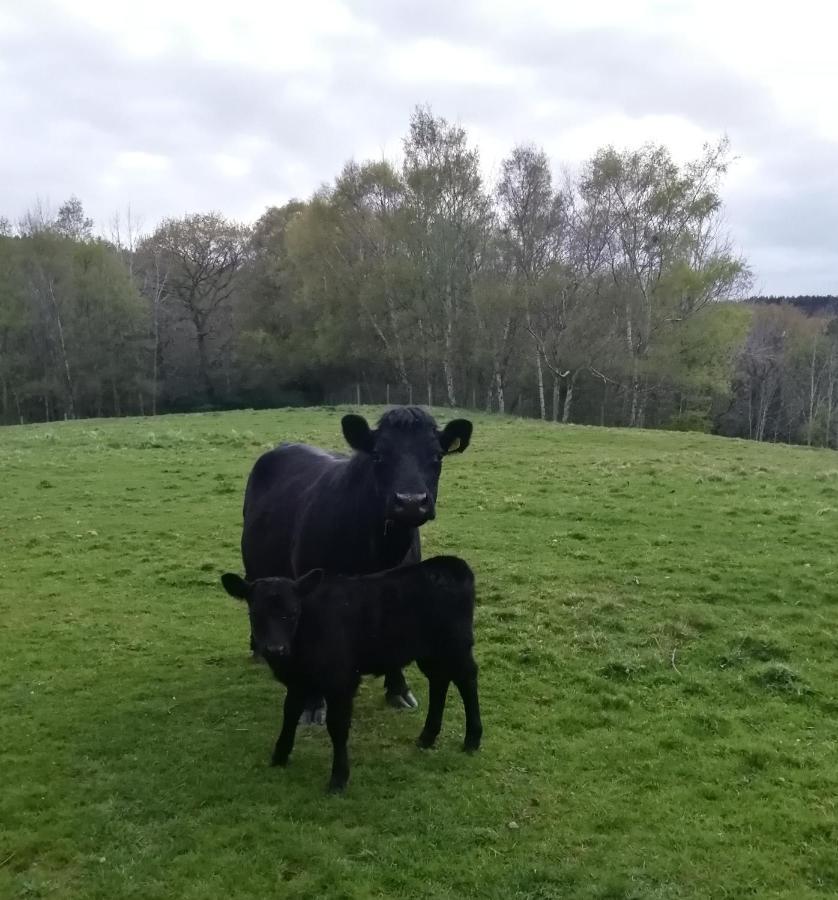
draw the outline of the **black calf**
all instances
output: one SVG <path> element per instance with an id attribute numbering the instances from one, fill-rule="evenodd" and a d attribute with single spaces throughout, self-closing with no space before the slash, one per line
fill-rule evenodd
<path id="1" fill-rule="evenodd" d="M 257 648 L 269 664 L 276 678 L 287 686 L 282 728 L 273 753 L 273 765 L 286 765 L 294 744 L 297 724 L 309 695 L 322 692 L 327 704 L 327 727 L 334 748 L 329 791 L 343 791 L 349 776 L 347 745 L 354 697 L 362 675 L 395 671 L 415 660 L 429 683 L 429 709 L 417 744 L 425 749 L 431 747 L 439 734 L 449 685 L 453 681 L 462 697 L 466 720 L 464 751 L 478 750 L 482 735 L 477 686 L 477 666 L 472 656 L 473 636 L 474 582 L 472 570 L 460 558 L 439 556 L 420 563 L 372 575 L 355 577 L 327 577 L 318 569 L 295 581 L 285 578 L 264 578 L 250 582 L 230 573 L 221 577 L 228 594 L 247 601 Z"/>

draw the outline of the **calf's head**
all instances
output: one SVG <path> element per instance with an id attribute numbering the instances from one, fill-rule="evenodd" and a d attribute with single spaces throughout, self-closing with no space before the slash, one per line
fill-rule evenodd
<path id="1" fill-rule="evenodd" d="M 253 638 L 259 652 L 264 655 L 286 656 L 290 654 L 302 611 L 302 599 L 321 583 L 324 574 L 321 568 L 308 573 L 296 581 L 285 578 L 263 578 L 250 582 L 232 573 L 225 573 L 220 580 L 229 595 L 247 602 Z"/>
<path id="2" fill-rule="evenodd" d="M 451 420 L 441 431 L 430 414 L 418 407 L 397 407 L 386 412 L 373 430 L 362 416 L 351 414 L 342 418 L 343 433 L 349 445 L 368 459 L 371 468 L 375 494 L 386 520 L 416 528 L 435 517 L 435 505 L 443 457 L 454 452 L 462 453 L 468 446 L 472 432 L 472 423 L 464 419 Z"/>

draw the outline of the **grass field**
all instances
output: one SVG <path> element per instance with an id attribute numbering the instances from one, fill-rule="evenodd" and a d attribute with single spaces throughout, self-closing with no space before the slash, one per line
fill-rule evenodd
<path id="1" fill-rule="evenodd" d="M 218 585 L 219 572 L 240 568 L 238 548 L 243 481 L 260 450 L 289 438 L 340 448 L 339 410 L 294 410 L 72 423 L 0 429 L 0 895 L 4 898 L 261 898 L 265 897 L 710 898 L 837 896 L 838 886 L 838 454 L 683 434 L 566 427 L 478 416 L 471 449 L 445 464 L 437 520 L 423 530 L 426 554 L 456 551 L 472 564 L 478 576 L 477 647 L 485 731 L 483 751 L 472 759 L 461 753 L 462 711 L 452 692 L 438 750 L 423 753 L 413 746 L 423 714 L 386 709 L 381 682 L 366 680 L 359 694 L 351 742 L 352 780 L 344 798 L 323 794 L 331 752 L 324 729 L 302 729 L 288 770 L 268 768 L 283 693 L 264 668 L 248 661 L 246 615 Z M 407 674 L 425 708 L 425 684 L 413 666 Z"/>

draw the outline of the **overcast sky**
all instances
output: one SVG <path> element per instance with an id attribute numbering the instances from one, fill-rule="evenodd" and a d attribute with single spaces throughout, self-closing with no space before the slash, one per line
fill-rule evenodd
<path id="1" fill-rule="evenodd" d="M 577 3 L 482 0 L 304 0 L 272 3 L 177 0 L 0 0 L 0 213 L 15 221 L 38 196 L 55 207 L 75 192 L 100 227 L 128 203 L 147 229 L 163 217 L 213 209 L 252 222 L 266 206 L 305 196 L 334 177 L 348 158 L 398 158 L 413 106 L 428 102 L 435 113 L 460 122 L 477 145 L 489 180 L 515 142 L 531 141 L 544 147 L 556 165 L 576 165 L 606 143 L 622 149 L 648 141 L 667 143 L 680 160 L 698 154 L 703 143 L 727 133 L 738 158 L 723 189 L 731 234 L 752 265 L 758 293 L 838 293 L 838 17 L 825 2 L 746 3 L 741 0 L 690 0 Z"/>

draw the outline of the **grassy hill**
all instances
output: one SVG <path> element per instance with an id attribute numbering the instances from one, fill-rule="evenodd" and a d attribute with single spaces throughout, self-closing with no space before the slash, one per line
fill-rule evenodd
<path id="1" fill-rule="evenodd" d="M 413 746 L 423 715 L 386 709 L 381 682 L 366 680 L 359 694 L 351 739 L 352 781 L 342 799 L 323 794 L 331 751 L 325 729 L 302 729 L 288 770 L 267 767 L 280 719 L 282 689 L 247 654 L 247 615 L 220 588 L 218 573 L 239 567 L 240 506 L 247 471 L 260 451 L 285 438 L 341 448 L 339 410 L 235 412 L 0 429 L 0 897 L 75 898 L 434 897 L 549 898 L 814 897 L 838 894 L 838 454 L 685 434 L 564 427 L 479 415 L 469 452 L 445 462 L 437 521 L 423 529 L 425 552 L 457 552 L 473 565 L 478 577 L 477 647 L 485 731 L 484 749 L 472 759 L 461 753 L 462 711 L 452 690 L 438 750 L 423 753 Z M 425 683 L 413 666 L 407 676 L 425 705 Z"/>

